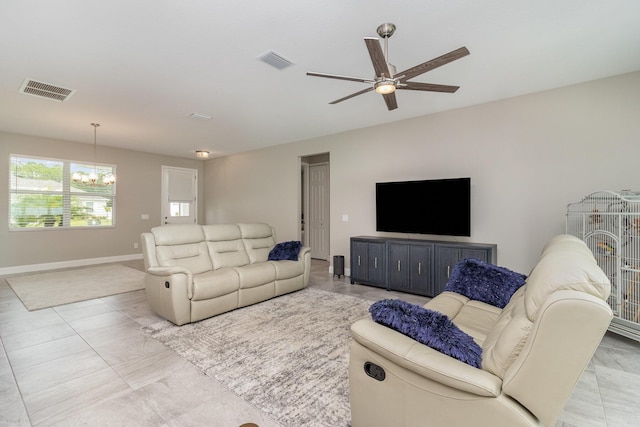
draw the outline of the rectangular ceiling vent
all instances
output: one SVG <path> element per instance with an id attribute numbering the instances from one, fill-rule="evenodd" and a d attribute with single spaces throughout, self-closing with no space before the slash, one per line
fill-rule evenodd
<path id="1" fill-rule="evenodd" d="M 28 78 L 26 78 L 23 83 L 19 91 L 20 93 L 54 100 L 62 102 L 67 100 L 77 91 L 64 88 L 50 84 L 36 81 Z"/>
<path id="2" fill-rule="evenodd" d="M 258 59 L 280 70 L 281 70 L 290 66 L 294 64 L 280 55 L 272 51 L 270 51 L 259 57 Z"/>

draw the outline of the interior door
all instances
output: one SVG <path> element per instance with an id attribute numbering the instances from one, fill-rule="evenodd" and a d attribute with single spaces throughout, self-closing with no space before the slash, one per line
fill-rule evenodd
<path id="1" fill-rule="evenodd" d="M 310 165 L 309 170 L 309 226 L 310 228 L 309 243 L 311 250 L 311 257 L 317 259 L 328 260 L 329 256 L 329 167 L 328 163 L 320 163 Z"/>
<path id="2" fill-rule="evenodd" d="M 197 224 L 197 170 L 182 168 L 162 166 L 162 224 Z"/>

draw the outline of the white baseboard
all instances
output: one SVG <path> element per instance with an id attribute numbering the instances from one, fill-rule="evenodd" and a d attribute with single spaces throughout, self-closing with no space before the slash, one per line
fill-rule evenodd
<path id="1" fill-rule="evenodd" d="M 6 267 L 0 268 L 0 276 L 4 275 L 17 274 L 38 271 L 59 269 L 77 267 L 91 265 L 125 261 L 141 259 L 143 258 L 143 254 L 132 254 L 128 255 L 97 258 L 84 259 L 38 264 L 24 265 L 12 267 Z"/>

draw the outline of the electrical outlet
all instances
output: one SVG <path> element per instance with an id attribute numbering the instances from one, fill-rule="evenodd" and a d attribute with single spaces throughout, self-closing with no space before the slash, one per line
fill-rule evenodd
<path id="1" fill-rule="evenodd" d="M 138 242 L 134 243 L 134 249 L 138 249 L 138 243 L 136 243 Z"/>

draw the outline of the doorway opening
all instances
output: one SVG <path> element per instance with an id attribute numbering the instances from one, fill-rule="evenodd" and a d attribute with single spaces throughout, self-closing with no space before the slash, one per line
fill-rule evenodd
<path id="1" fill-rule="evenodd" d="M 300 228 L 300 239 L 304 245 L 311 247 L 311 258 L 329 261 L 330 250 L 329 246 L 330 236 L 330 211 L 329 207 L 330 195 L 329 174 L 330 156 L 328 152 L 319 154 L 301 157 Z"/>

